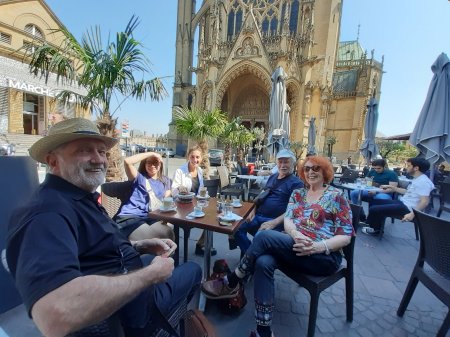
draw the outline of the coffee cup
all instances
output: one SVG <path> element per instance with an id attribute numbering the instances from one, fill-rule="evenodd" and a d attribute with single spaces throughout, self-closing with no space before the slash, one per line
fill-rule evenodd
<path id="1" fill-rule="evenodd" d="M 173 198 L 171 197 L 165 197 L 163 200 L 163 207 L 164 209 L 168 209 L 172 208 L 174 203 L 173 202 Z"/>
<path id="2" fill-rule="evenodd" d="M 233 197 L 232 200 L 232 205 L 236 206 L 240 205 L 240 199 L 239 199 L 235 197 Z"/>
<path id="3" fill-rule="evenodd" d="M 195 206 L 194 209 L 194 214 L 197 215 L 198 215 L 202 214 L 202 207 L 200 206 Z"/>

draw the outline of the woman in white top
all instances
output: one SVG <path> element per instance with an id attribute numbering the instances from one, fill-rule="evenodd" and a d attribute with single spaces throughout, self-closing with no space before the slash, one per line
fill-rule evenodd
<path id="1" fill-rule="evenodd" d="M 180 192 L 193 192 L 198 195 L 200 187 L 204 187 L 203 180 L 203 171 L 200 166 L 202 159 L 202 149 L 197 145 L 188 149 L 187 157 L 188 161 L 178 169 L 175 171 L 172 184 L 172 193 L 175 198 Z M 204 255 L 204 232 L 203 232 L 197 242 L 195 252 L 196 255 Z M 216 255 L 216 251 L 213 247 L 211 250 L 211 255 Z"/>

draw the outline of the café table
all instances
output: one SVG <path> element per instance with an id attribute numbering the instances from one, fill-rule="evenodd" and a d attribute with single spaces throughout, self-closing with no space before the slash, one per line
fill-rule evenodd
<path id="1" fill-rule="evenodd" d="M 344 183 L 339 186 L 339 187 L 349 191 L 354 190 L 359 190 L 358 203 L 359 204 L 361 204 L 361 195 L 363 190 L 379 192 L 381 192 L 384 190 L 380 188 L 373 186 L 368 186 L 364 184 L 359 185 L 355 183 Z"/>
<path id="2" fill-rule="evenodd" d="M 176 210 L 169 212 L 158 210 L 153 211 L 149 213 L 149 217 L 159 220 L 166 221 L 174 225 L 176 238 L 179 238 L 179 227 L 186 228 L 186 227 L 197 228 L 205 230 L 205 251 L 203 263 L 203 278 L 205 281 L 210 274 L 211 262 L 211 250 L 213 242 L 213 233 L 215 232 L 230 235 L 234 234 L 255 206 L 254 203 L 245 202 L 241 202 L 242 207 L 233 207 L 233 213 L 241 217 L 243 220 L 235 221 L 226 226 L 221 225 L 218 220 L 217 203 L 217 198 L 209 198 L 207 206 L 203 208 L 204 216 L 192 218 L 186 216 L 192 213 L 197 201 L 195 197 L 192 202 L 186 203 L 176 202 Z M 199 307 L 203 311 L 206 299 L 201 295 Z M 179 258 L 179 253 L 177 248 L 175 261 L 178 262 Z M 184 262 L 188 258 L 184 256 Z"/>

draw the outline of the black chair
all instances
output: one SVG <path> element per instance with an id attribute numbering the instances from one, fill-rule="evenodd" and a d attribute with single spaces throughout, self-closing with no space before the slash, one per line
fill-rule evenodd
<path id="1" fill-rule="evenodd" d="M 399 180 L 398 187 L 406 189 L 410 183 L 410 181 L 404 180 Z M 419 231 L 417 223 L 413 220 L 412 222 L 414 226 L 415 233 L 415 237 L 418 242 L 419 239 Z M 385 223 L 382 223 L 380 227 L 379 238 L 381 240 L 384 234 L 385 228 Z M 399 197 L 398 193 L 394 193 L 392 198 L 395 200 Z M 395 221 L 395 217 L 391 217 L 391 222 L 393 225 Z M 399 217 L 398 219 L 400 220 L 403 218 Z"/>
<path id="2" fill-rule="evenodd" d="M 307 290 L 311 296 L 307 337 L 313 337 L 315 334 L 315 330 L 317 317 L 319 297 L 321 292 L 337 282 L 341 279 L 345 277 L 346 299 L 346 314 L 348 322 L 353 322 L 354 281 L 353 270 L 353 261 L 355 240 L 355 236 L 353 236 L 349 245 L 343 248 L 345 259 L 338 270 L 334 274 L 326 276 L 315 276 L 304 274 L 298 271 L 280 265 L 280 270 L 285 274 Z M 352 212 L 352 223 L 355 231 L 359 222 L 359 216 L 361 209 L 361 205 L 350 204 Z"/>
<path id="3" fill-rule="evenodd" d="M 237 183 L 231 184 L 230 182 L 228 170 L 225 166 L 221 166 L 217 168 L 217 169 L 220 179 L 220 194 L 226 197 L 226 196 L 230 196 L 241 197 L 243 201 L 244 199 L 245 193 L 244 188 L 244 184 L 242 183 Z"/>
<path id="4" fill-rule="evenodd" d="M 220 178 L 215 178 L 217 179 L 212 179 L 204 180 L 203 182 L 205 187 L 207 188 L 208 194 L 211 197 L 216 197 L 217 193 L 219 189 L 220 183 Z"/>
<path id="5" fill-rule="evenodd" d="M 2 192 L 0 196 L 0 250 L 2 253 L 2 259 L 6 248 L 6 242 L 8 227 L 12 213 L 18 207 L 24 204 L 29 196 L 38 188 L 39 184 L 37 168 L 37 164 L 31 157 L 19 156 L 0 156 L 0 184 Z M 22 303 L 21 297 L 16 289 L 14 281 L 10 274 L 6 264 L 6 258 L 0 265 L 0 286 L 2 293 L 2 298 L 0 301 L 0 314 L 13 308 Z"/>
<path id="6" fill-rule="evenodd" d="M 398 316 L 402 317 L 405 312 L 419 281 L 424 285 L 449 308 L 447 315 L 437 334 L 438 337 L 444 337 L 447 333 L 450 327 L 450 227 L 450 222 L 424 213 L 419 211 L 414 210 L 415 215 L 415 219 L 418 224 L 421 239 L 420 244 L 419 254 L 411 276 L 397 312 Z"/>
<path id="7" fill-rule="evenodd" d="M 345 183 L 354 183 L 359 176 L 359 172 L 356 170 L 350 169 L 346 169 L 343 173 L 339 181 L 340 184 Z"/>
<path id="8" fill-rule="evenodd" d="M 440 205 L 439 209 L 437 213 L 437 217 L 440 217 L 443 211 L 450 212 L 450 183 L 448 182 L 443 181 L 440 186 Z"/>

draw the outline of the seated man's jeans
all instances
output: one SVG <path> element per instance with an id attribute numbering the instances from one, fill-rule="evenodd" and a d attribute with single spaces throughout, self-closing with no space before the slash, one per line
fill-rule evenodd
<path id="1" fill-rule="evenodd" d="M 146 289 L 120 309 L 120 317 L 126 336 L 138 337 L 142 336 L 148 337 L 155 326 L 154 318 L 158 316 L 154 313 L 157 310 L 168 319 L 171 313 L 173 313 L 185 297 L 189 302 L 200 285 L 202 274 L 200 266 L 192 262 L 187 262 L 174 269 L 172 276 L 164 282 L 159 283 Z"/>
<path id="2" fill-rule="evenodd" d="M 361 193 L 361 201 L 382 200 L 390 200 L 392 199 L 392 195 L 387 193 L 378 193 L 373 195 L 368 193 L 370 192 L 366 190 L 362 190 Z M 359 191 L 360 190 L 356 189 L 351 191 L 350 196 L 351 202 L 354 204 L 359 204 L 358 200 L 359 196 Z"/>
<path id="3" fill-rule="evenodd" d="M 273 220 L 273 218 L 260 215 L 256 214 L 251 222 L 244 222 L 239 228 L 234 237 L 238 246 L 240 247 L 242 253 L 246 252 L 251 243 L 250 239 L 248 238 L 247 233 L 249 233 L 254 236 L 257 234 L 258 230 L 264 222 L 268 221 Z M 281 232 L 284 228 L 283 223 L 273 229 Z"/>
<path id="4" fill-rule="evenodd" d="M 369 208 L 369 213 L 367 217 L 367 222 L 372 228 L 376 230 L 380 230 L 381 225 L 384 224 L 387 217 L 401 218 L 406 214 L 410 213 L 410 211 L 401 200 L 373 200 Z"/>

